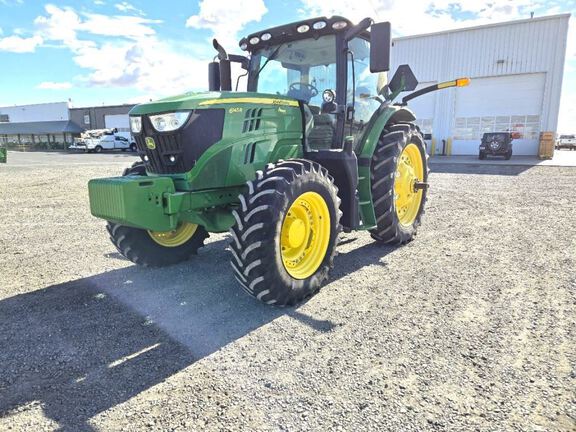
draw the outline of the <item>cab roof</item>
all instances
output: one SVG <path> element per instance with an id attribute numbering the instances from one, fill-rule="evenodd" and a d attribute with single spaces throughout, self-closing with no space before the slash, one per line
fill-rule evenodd
<path id="1" fill-rule="evenodd" d="M 346 18 L 339 16 L 333 16 L 329 18 L 325 17 L 320 17 L 312 18 L 275 27 L 253 33 L 241 39 L 239 45 L 243 50 L 251 52 L 261 48 L 286 42 L 312 38 L 316 39 L 321 36 L 333 34 L 347 30 L 355 25 L 351 21 Z M 262 35 L 270 34 L 269 40 L 262 40 Z M 303 26 L 308 26 L 308 30 L 302 31 L 305 27 Z M 324 23 L 323 27 L 320 23 Z M 332 27 L 336 24 L 336 28 Z M 300 27 L 301 31 L 297 31 Z"/>

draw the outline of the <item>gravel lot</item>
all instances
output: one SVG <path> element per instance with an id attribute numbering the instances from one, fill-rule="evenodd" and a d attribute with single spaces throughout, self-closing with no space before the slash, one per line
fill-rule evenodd
<path id="1" fill-rule="evenodd" d="M 129 155 L 43 155 L 11 156 L 11 163 L 0 166 L 0 281 L 0 430 L 291 430 L 417 431 L 576 430 L 576 198 L 576 168 L 438 165 L 431 176 L 432 185 L 425 221 L 415 242 L 401 248 L 377 247 L 365 232 L 345 234 L 330 282 L 318 295 L 297 308 L 279 309 L 263 306 L 245 295 L 235 283 L 227 262 L 226 235 L 212 235 L 206 247 L 191 262 L 162 270 L 139 269 L 120 257 L 108 240 L 103 221 L 90 217 L 85 183 L 92 177 L 116 175 L 134 159 Z"/>

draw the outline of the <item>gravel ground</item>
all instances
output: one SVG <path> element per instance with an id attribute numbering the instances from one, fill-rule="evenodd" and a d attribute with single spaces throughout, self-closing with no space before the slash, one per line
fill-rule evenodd
<path id="1" fill-rule="evenodd" d="M 286 309 L 266 307 L 244 295 L 235 282 L 227 262 L 226 235 L 214 235 L 193 261 L 163 270 L 139 269 L 120 257 L 108 239 L 102 222 L 89 215 L 85 183 L 92 177 L 117 175 L 132 157 L 106 154 L 88 157 L 55 155 L 46 163 L 14 162 L 0 167 L 0 266 L 0 430 L 284 430 L 425 431 L 576 430 L 576 231 L 575 168 L 444 165 L 435 167 L 425 221 L 416 241 L 402 248 L 379 247 L 363 232 L 344 235 L 330 282 L 318 295 L 299 307 Z"/>

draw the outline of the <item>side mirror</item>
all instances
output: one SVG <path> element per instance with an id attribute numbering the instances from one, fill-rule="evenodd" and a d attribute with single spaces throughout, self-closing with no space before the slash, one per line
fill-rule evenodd
<path id="1" fill-rule="evenodd" d="M 370 70 L 372 73 L 381 72 L 387 72 L 390 68 L 390 58 L 391 36 L 391 25 L 389 22 L 375 23 L 371 26 L 370 35 Z"/>
<path id="2" fill-rule="evenodd" d="M 408 65 L 402 65 L 398 67 L 398 68 L 388 86 L 390 91 L 393 93 L 398 93 L 404 91 L 413 91 L 419 83 L 411 69 Z"/>

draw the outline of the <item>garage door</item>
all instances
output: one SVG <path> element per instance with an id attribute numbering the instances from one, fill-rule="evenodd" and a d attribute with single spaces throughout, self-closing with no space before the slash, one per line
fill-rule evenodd
<path id="1" fill-rule="evenodd" d="M 105 124 L 106 128 L 117 128 L 119 132 L 130 132 L 129 125 L 129 116 L 126 114 L 119 115 L 105 115 Z"/>
<path id="2" fill-rule="evenodd" d="M 545 73 L 538 73 L 473 79 L 469 87 L 459 88 L 456 93 L 455 116 L 453 134 L 452 154 L 458 155 L 469 154 L 477 154 L 480 140 L 484 132 L 513 131 L 520 137 L 513 142 L 514 155 L 536 155 L 538 150 L 538 135 L 540 131 L 540 117 L 542 110 L 542 106 L 545 78 Z"/>

